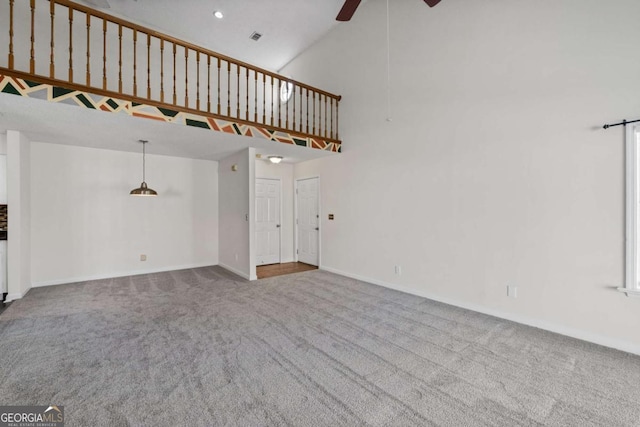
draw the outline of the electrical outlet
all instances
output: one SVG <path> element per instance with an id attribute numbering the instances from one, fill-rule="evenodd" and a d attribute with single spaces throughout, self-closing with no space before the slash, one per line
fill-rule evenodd
<path id="1" fill-rule="evenodd" d="M 395 274 L 397 275 L 401 275 L 402 271 L 401 270 L 401 266 L 396 265 L 395 268 Z"/>
<path id="2" fill-rule="evenodd" d="M 141 254 L 140 257 L 140 261 L 146 261 L 147 259 L 147 255 L 145 254 Z"/>
<path id="3" fill-rule="evenodd" d="M 508 285 L 507 288 L 507 296 L 513 298 L 517 298 L 517 294 L 518 290 L 517 286 Z"/>

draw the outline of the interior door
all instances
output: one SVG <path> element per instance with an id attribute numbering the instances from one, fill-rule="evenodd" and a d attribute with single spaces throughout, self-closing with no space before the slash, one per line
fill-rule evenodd
<path id="1" fill-rule="evenodd" d="M 256 181 L 256 195 L 255 212 L 256 224 L 255 230 L 256 236 L 256 265 L 260 265 L 280 263 L 280 179 L 266 179 L 258 178 Z"/>
<path id="2" fill-rule="evenodd" d="M 310 179 L 297 180 L 296 194 L 297 198 L 297 211 L 298 215 L 297 219 L 298 239 L 298 261 L 313 265 L 318 267 L 319 261 L 319 178 L 308 178 Z"/>

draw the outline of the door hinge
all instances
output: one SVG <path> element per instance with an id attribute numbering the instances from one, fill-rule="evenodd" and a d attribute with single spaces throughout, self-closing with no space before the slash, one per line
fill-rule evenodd
<path id="1" fill-rule="evenodd" d="M 296 249 L 296 254 L 299 254 L 299 249 Z"/>

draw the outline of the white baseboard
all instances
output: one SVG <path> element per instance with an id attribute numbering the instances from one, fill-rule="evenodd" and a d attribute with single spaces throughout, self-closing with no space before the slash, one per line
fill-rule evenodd
<path id="1" fill-rule="evenodd" d="M 14 301 L 22 298 L 28 293 L 30 289 L 27 290 L 21 293 L 8 293 L 5 301 L 6 303 Z"/>
<path id="2" fill-rule="evenodd" d="M 435 295 L 425 291 L 401 286 L 347 272 L 321 265 L 319 269 L 369 283 L 436 301 L 466 309 L 537 328 L 585 341 L 634 354 L 640 355 L 640 345 L 626 341 L 608 337 L 586 331 L 564 326 L 517 314 L 504 312 L 492 309 L 482 306 Z"/>
<path id="3" fill-rule="evenodd" d="M 195 268 L 208 267 L 217 264 L 204 263 L 202 264 L 194 264 L 157 268 L 153 269 L 139 270 L 124 272 L 105 273 L 96 275 L 88 276 L 75 277 L 42 281 L 32 283 L 32 287 L 42 287 L 83 282 L 97 280 L 146 274 L 150 274 L 170 271 L 174 271 Z"/>
<path id="4" fill-rule="evenodd" d="M 253 279 L 247 274 L 241 271 L 229 266 L 225 264 L 220 263 L 219 266 L 247 280 L 256 280 L 255 278 Z"/>

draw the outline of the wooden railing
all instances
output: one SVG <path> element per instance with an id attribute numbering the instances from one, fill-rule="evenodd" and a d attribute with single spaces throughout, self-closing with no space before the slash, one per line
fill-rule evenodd
<path id="1" fill-rule="evenodd" d="M 0 0 L 0 30 L 0 52 L 0 73 L 145 104 L 256 125 L 303 136 L 309 136 L 339 143 L 338 123 L 339 103 L 341 97 L 288 78 L 104 13 L 66 0 Z M 283 85 L 290 90 L 291 96 L 287 102 L 280 99 Z M 4 65 L 2 58 L 8 58 Z"/>

